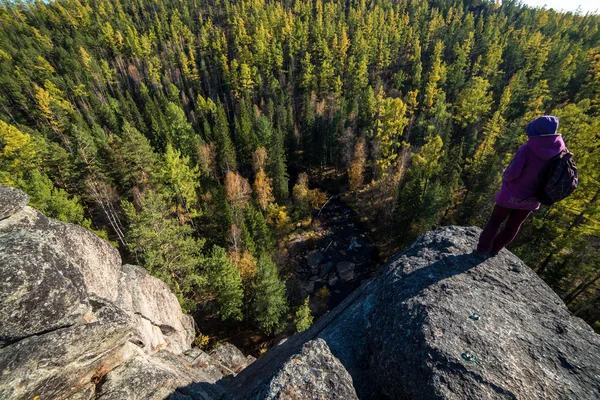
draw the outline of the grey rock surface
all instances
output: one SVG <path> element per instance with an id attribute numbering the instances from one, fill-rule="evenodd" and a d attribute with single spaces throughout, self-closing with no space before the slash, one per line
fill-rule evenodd
<path id="1" fill-rule="evenodd" d="M 300 352 L 292 356 L 285 362 L 268 382 L 264 382 L 258 389 L 258 393 L 254 394 L 251 398 L 258 400 L 287 399 L 294 399 L 301 400 L 305 399 L 318 400 L 347 400 L 358 399 L 350 376 L 338 359 L 332 355 L 325 341 L 321 339 L 317 339 L 304 344 Z"/>
<path id="2" fill-rule="evenodd" d="M 339 278 L 335 274 L 331 274 L 329 278 L 327 284 L 328 282 L 329 286 L 333 286 L 338 282 Z"/>
<path id="3" fill-rule="evenodd" d="M 235 375 L 235 372 L 219 362 L 205 352 L 197 348 L 194 348 L 185 352 L 183 356 L 192 366 L 203 370 L 204 374 L 214 382 L 218 381 L 224 376 Z"/>
<path id="4" fill-rule="evenodd" d="M 92 310 L 85 290 L 83 277 L 80 271 L 68 258 L 64 251 L 47 242 L 43 234 L 19 229 L 2 229 L 11 218 L 0 221 L 0 274 L 3 278 L 0 283 L 0 346 L 9 344 L 22 338 L 73 325 L 83 318 L 86 313 Z M 41 213 L 38 221 L 47 220 Z"/>
<path id="5" fill-rule="evenodd" d="M 228 343 L 219 346 L 208 353 L 214 360 L 236 373 L 240 372 L 243 369 L 251 362 L 241 351 L 234 346 Z"/>
<path id="6" fill-rule="evenodd" d="M 7 218 L 12 215 L 16 213 L 28 204 L 29 200 L 29 196 L 23 192 L 17 189 L 8 186 L 0 185 L 0 220 Z"/>
<path id="7" fill-rule="evenodd" d="M 294 335 L 283 344 L 272 349 L 233 379 L 225 394 L 225 399 L 248 399 L 274 377 L 291 356 L 299 352 L 303 344 L 317 338 L 323 339 L 351 376 L 359 398 L 428 399 L 600 399 L 600 337 L 584 322 L 571 314 L 558 296 L 529 268 L 513 254 L 504 250 L 496 257 L 483 261 L 472 255 L 480 230 L 476 228 L 446 227 L 422 235 L 414 244 L 381 267 L 379 275 L 361 286 L 308 330 Z M 476 313 L 480 319 L 468 318 Z"/>
<path id="8" fill-rule="evenodd" d="M 118 283 L 121 266 L 121 259 L 117 249 L 93 233 L 79 226 L 62 222 L 46 217 L 38 211 L 30 207 L 25 207 L 5 220 L 0 221 L 0 230 L 7 232 L 12 235 L 18 232 L 25 235 L 35 236 L 35 240 L 61 250 L 64 254 L 66 259 L 74 264 L 80 272 L 84 281 L 86 291 L 112 301 L 116 299 L 118 292 Z"/>
<path id="9" fill-rule="evenodd" d="M 161 350 L 153 355 L 144 355 L 132 359 L 108 373 L 96 389 L 96 399 L 106 400 L 137 399 L 157 400 L 174 399 L 213 400 L 219 398 L 224 391 L 220 385 L 213 384 L 214 380 L 208 376 L 200 369 L 192 367 L 185 359 L 165 350 Z"/>
<path id="10" fill-rule="evenodd" d="M 177 355 L 190 348 L 195 335 L 194 323 L 191 316 L 183 314 L 176 296 L 171 292 L 165 283 L 151 276 L 142 267 L 131 265 L 123 265 L 119 285 L 119 293 L 116 305 L 127 311 L 136 322 L 136 330 L 138 335 L 143 342 L 146 350 L 150 352 L 160 348 L 166 348 Z"/>
<path id="11" fill-rule="evenodd" d="M 77 392 L 88 385 L 119 364 L 138 354 L 138 348 L 128 341 L 131 337 L 131 329 L 127 315 L 110 304 L 105 304 L 98 312 L 98 320 L 87 324 L 78 324 L 20 340 L 0 350 L 0 399 L 31 399 L 38 395 L 42 399 L 64 398 Z"/>

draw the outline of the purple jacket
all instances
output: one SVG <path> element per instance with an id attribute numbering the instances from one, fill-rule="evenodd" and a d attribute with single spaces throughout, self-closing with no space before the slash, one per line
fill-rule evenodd
<path id="1" fill-rule="evenodd" d="M 519 148 L 510 164 L 504 172 L 502 187 L 495 200 L 498 205 L 508 208 L 527 210 L 539 210 L 540 204 L 534 196 L 537 186 L 538 178 L 549 163 L 550 159 L 563 151 L 566 147 L 561 135 L 549 135 L 547 136 L 539 136 L 529 137 L 528 142 Z"/>

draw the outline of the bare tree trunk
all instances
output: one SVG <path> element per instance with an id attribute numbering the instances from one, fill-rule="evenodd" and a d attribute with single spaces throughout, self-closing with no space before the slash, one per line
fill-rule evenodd
<path id="1" fill-rule="evenodd" d="M 593 278 L 594 279 L 584 281 L 571 291 L 564 296 L 563 299 L 568 306 L 571 303 L 578 297 L 582 294 L 591 286 L 597 282 L 600 278 L 600 273 Z"/>
<path id="2" fill-rule="evenodd" d="M 87 186 L 94 200 L 100 207 L 107 218 L 112 229 L 117 235 L 119 242 L 124 246 L 129 245 L 125 238 L 124 228 L 119 219 L 118 214 L 109 200 L 110 196 L 102 186 L 92 179 L 88 179 Z"/>
<path id="3" fill-rule="evenodd" d="M 579 314 L 593 306 L 594 303 L 599 299 L 600 299 L 600 290 L 594 297 L 589 300 L 581 307 L 574 312 L 575 317 L 576 316 L 579 316 Z"/>

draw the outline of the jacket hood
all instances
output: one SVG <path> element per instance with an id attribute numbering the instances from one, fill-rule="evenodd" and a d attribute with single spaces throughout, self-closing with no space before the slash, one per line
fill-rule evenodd
<path id="1" fill-rule="evenodd" d="M 553 135 L 551 136 L 538 136 L 530 137 L 527 143 L 528 148 L 539 158 L 543 160 L 548 160 L 562 152 L 566 147 L 561 135 Z"/>

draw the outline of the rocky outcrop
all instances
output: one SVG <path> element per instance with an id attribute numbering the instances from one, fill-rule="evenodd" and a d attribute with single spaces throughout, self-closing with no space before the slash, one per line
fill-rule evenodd
<path id="1" fill-rule="evenodd" d="M 493 399 L 497 398 L 528 399 L 583 399 L 600 398 L 600 337 L 585 323 L 571 314 L 558 296 L 529 268 L 510 252 L 503 250 L 498 256 L 482 262 L 471 254 L 480 231 L 476 228 L 447 227 L 425 234 L 410 247 L 383 266 L 379 275 L 363 285 L 306 331 L 295 335 L 273 349 L 234 378 L 224 397 L 228 399 L 249 399 L 279 378 L 293 355 L 300 352 L 303 344 L 315 339 L 322 339 L 351 376 L 359 398 L 428 399 Z M 334 389 L 319 398 L 328 398 L 335 395 Z"/>
<path id="2" fill-rule="evenodd" d="M 195 366 L 179 354 L 189 349 L 196 333 L 192 317 L 183 314 L 176 297 L 163 282 L 148 275 L 143 268 L 122 264 L 118 251 L 107 242 L 83 228 L 48 218 L 38 211 L 26 205 L 29 197 L 16 189 L 0 186 L 0 277 L 0 356 L 0 398 L 29 399 L 39 396 L 39 400 L 70 397 L 79 399 L 96 398 L 162 398 L 172 392 L 181 397 L 191 393 L 191 398 L 212 399 L 219 397 L 224 389 L 215 383 L 233 372 L 213 359 L 209 368 L 195 360 Z"/>
<path id="3" fill-rule="evenodd" d="M 350 376 L 338 359 L 332 355 L 325 341 L 319 338 L 303 345 L 302 350 L 285 361 L 272 378 L 257 388 L 257 392 L 250 397 L 257 400 L 287 399 L 301 400 L 308 399 L 315 400 L 319 399 L 338 400 L 347 400 L 358 399 Z"/>
<path id="4" fill-rule="evenodd" d="M 475 228 L 448 227 L 429 232 L 381 268 L 377 276 L 362 285 L 311 327 L 281 342 L 258 361 L 244 356 L 237 348 L 226 344 L 208 353 L 190 347 L 195 332 L 192 319 L 182 313 L 176 298 L 164 283 L 148 275 L 143 268 L 122 264 L 117 249 L 85 229 L 53 220 L 26 205 L 27 195 L 0 185 L 0 326 L 0 399 L 205 399 L 422 399 L 585 399 L 600 398 L 600 339 L 587 324 L 570 313 L 557 295 L 512 253 L 504 250 L 496 257 L 482 261 L 471 254 L 480 231 Z M 329 276 L 347 277 L 357 273 L 358 264 L 322 264 L 322 260 L 315 264 L 315 274 L 327 265 Z"/>

